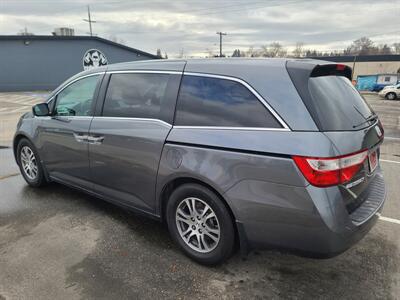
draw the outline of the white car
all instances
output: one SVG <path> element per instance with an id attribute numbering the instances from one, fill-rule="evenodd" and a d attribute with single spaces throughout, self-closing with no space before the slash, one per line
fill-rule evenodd
<path id="1" fill-rule="evenodd" d="M 400 83 L 398 83 L 398 84 L 390 86 L 387 86 L 379 92 L 379 96 L 380 96 L 389 100 L 393 100 L 400 99 Z"/>

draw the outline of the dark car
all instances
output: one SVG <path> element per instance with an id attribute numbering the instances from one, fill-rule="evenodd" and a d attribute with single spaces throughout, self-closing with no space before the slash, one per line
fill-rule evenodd
<path id="1" fill-rule="evenodd" d="M 351 70 L 348 66 L 315 60 L 263 59 L 162 60 L 111 65 L 80 73 L 64 83 L 51 94 L 47 102 L 37 105 L 20 119 L 14 141 L 14 149 L 16 160 L 27 183 L 35 188 L 54 181 L 76 188 L 103 199 L 146 214 L 167 224 L 172 237 L 188 256 L 203 264 L 215 264 L 228 258 L 237 243 L 243 252 L 265 246 L 289 249 L 309 255 L 327 257 L 339 254 L 361 239 L 374 224 L 385 200 L 385 184 L 379 164 L 380 146 L 383 141 L 383 129 L 376 115 L 350 83 Z"/>

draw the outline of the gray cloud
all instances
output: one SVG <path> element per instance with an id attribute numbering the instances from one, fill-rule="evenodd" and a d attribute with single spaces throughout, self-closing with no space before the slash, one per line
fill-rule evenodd
<path id="1" fill-rule="evenodd" d="M 208 0 L 196 1 L 147 1 L 143 0 L 129 1 L 108 0 L 103 1 L 25 0 L 15 1 L 3 0 L 0 4 L 0 34 L 15 34 L 25 26 L 34 34 L 49 34 L 56 27 L 64 26 L 73 27 L 78 35 L 84 35 L 88 30 L 87 24 L 81 20 L 86 17 L 86 4 L 90 4 L 93 18 L 99 22 L 93 25 L 96 34 L 106 38 L 115 37 L 124 41 L 127 45 L 154 53 L 158 47 L 173 57 L 183 49 L 186 55 L 203 55 L 210 50 L 218 53 L 218 38 L 215 31 L 227 31 L 229 36 L 224 37 L 224 50 L 229 55 L 236 47 L 245 50 L 250 46 L 258 47 L 278 40 L 290 49 L 298 40 L 304 42 L 306 46 L 326 50 L 340 49 L 361 36 L 370 36 L 376 43 L 391 43 L 400 41 L 399 19 L 393 17 L 400 14 L 400 0 L 383 1 L 361 0 L 346 1 L 342 0 L 322 1 L 311 0 L 307 1 L 297 0 L 278 1 L 274 0 L 265 1 L 257 0 L 212 1 Z"/>

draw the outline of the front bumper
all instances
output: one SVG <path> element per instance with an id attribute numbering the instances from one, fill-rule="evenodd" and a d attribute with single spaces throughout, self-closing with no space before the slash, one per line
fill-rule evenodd
<path id="1" fill-rule="evenodd" d="M 378 220 L 379 213 L 382 209 L 386 196 L 386 189 L 381 170 L 377 169 L 376 173 L 370 183 L 365 200 L 356 210 L 349 214 L 341 198 L 339 189 L 335 187 L 322 189 L 313 186 L 301 187 L 278 185 L 271 183 L 253 183 L 249 190 L 252 191 L 252 199 L 244 202 L 234 197 L 234 189 L 230 191 L 231 200 L 239 217 L 237 221 L 240 235 L 241 245 L 246 244 L 247 249 L 262 248 L 281 248 L 295 251 L 302 255 L 318 257 L 331 257 L 342 253 L 363 238 Z"/>

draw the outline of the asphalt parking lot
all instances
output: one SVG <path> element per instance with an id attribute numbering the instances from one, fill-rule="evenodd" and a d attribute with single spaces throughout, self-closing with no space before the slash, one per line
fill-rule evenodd
<path id="1" fill-rule="evenodd" d="M 34 189 L 27 186 L 19 174 L 10 149 L 0 149 L 0 299 L 147 299 L 168 298 L 178 299 L 193 298 L 251 299 L 256 298 L 327 299 L 400 299 L 400 102 L 381 101 L 374 95 L 365 95 L 369 102 L 380 116 L 386 129 L 386 139 L 382 147 L 381 166 L 384 171 L 389 193 L 381 219 L 368 235 L 354 247 L 336 258 L 321 260 L 305 258 L 273 250 L 253 252 L 245 259 L 236 254 L 225 264 L 212 268 L 199 265 L 186 258 L 172 242 L 165 226 L 82 193 L 57 184 L 52 184 L 42 189 Z M 9 146 L 16 117 L 40 100 L 38 94 L 14 94 L 15 102 L 10 100 L 8 105 L 18 111 L 1 110 L 4 99 L 10 99 L 6 94 L 0 94 L 0 106 L 1 130 L 0 145 Z M 26 108 L 17 110 L 19 106 Z"/>

